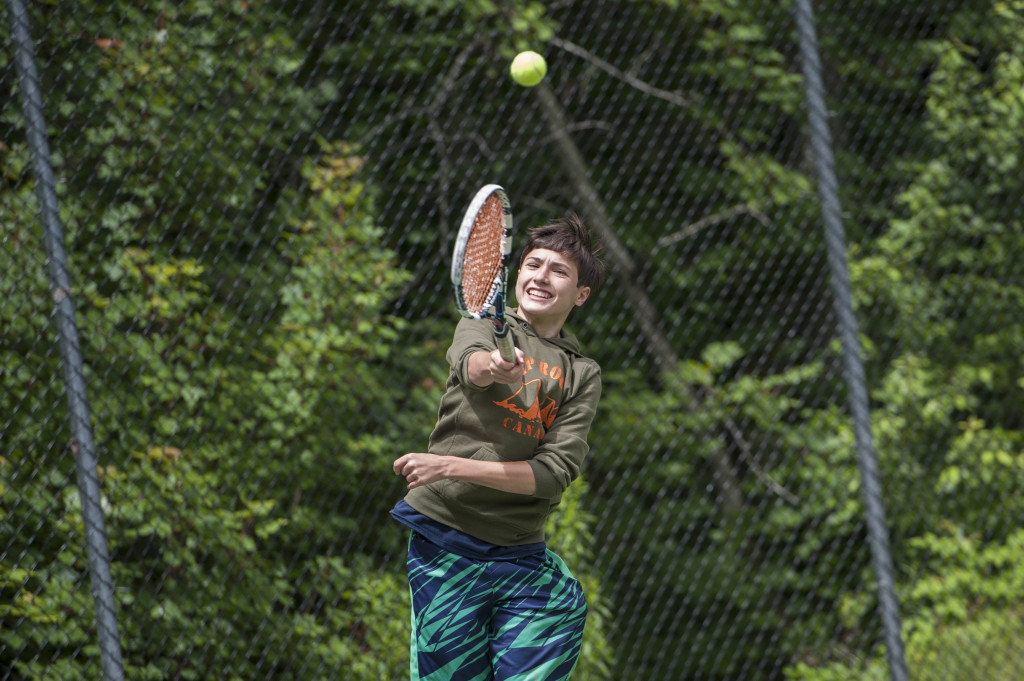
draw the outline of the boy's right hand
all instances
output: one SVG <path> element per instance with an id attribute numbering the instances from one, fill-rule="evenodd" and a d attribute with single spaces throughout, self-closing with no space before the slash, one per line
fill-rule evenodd
<path id="1" fill-rule="evenodd" d="M 500 351 L 496 349 L 489 354 L 489 363 L 488 367 L 494 382 L 505 384 L 509 384 L 521 382 L 523 377 L 525 357 L 524 353 L 519 348 L 515 348 L 516 358 L 516 363 L 507 362 L 501 355 Z"/>
<path id="2" fill-rule="evenodd" d="M 487 387 L 493 383 L 510 384 L 521 382 L 523 378 L 525 359 L 525 355 L 519 348 L 515 348 L 516 356 L 516 363 L 506 362 L 497 349 L 489 352 L 485 351 L 480 351 L 471 355 L 468 362 L 469 380 L 478 387 Z"/>

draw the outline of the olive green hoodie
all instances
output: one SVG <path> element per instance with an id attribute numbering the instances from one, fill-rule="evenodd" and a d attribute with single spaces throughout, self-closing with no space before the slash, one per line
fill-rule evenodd
<path id="1" fill-rule="evenodd" d="M 522 383 L 492 385 L 482 389 L 468 381 L 467 366 L 469 356 L 478 350 L 492 351 L 495 347 L 492 324 L 488 321 L 462 319 L 458 325 L 447 358 L 451 368 L 436 425 L 429 439 L 429 453 L 491 461 L 529 461 L 537 485 L 533 495 L 514 494 L 458 480 L 444 480 L 411 490 L 406 497 L 407 504 L 428 517 L 484 541 L 507 547 L 544 541 L 544 521 L 561 500 L 562 493 L 577 476 L 588 452 L 587 438 L 602 390 L 599 364 L 581 354 L 575 335 L 541 339 L 523 318 L 511 312 L 506 315 L 517 347 L 525 354 L 525 372 Z"/>

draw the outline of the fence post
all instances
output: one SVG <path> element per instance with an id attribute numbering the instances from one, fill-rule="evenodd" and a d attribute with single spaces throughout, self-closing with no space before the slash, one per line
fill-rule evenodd
<path id="1" fill-rule="evenodd" d="M 47 256 L 69 413 L 72 438 L 71 447 L 75 457 L 91 580 L 91 590 L 95 606 L 102 671 L 105 681 L 122 681 L 124 676 L 105 526 L 100 500 L 100 490 L 89 406 L 87 402 L 80 345 L 75 316 L 49 145 L 27 12 L 23 0 L 7 0 L 19 87 L 22 102 L 26 132 L 36 183 L 36 193 Z"/>
<path id="2" fill-rule="evenodd" d="M 908 677 L 901 631 L 898 601 L 895 592 L 891 553 L 879 479 L 877 460 L 873 444 L 869 409 L 856 320 L 853 306 L 840 205 L 821 72 L 821 65 L 811 0 L 796 0 L 795 6 L 805 83 L 807 107 L 818 180 L 834 299 L 842 347 L 850 410 L 853 421 L 872 560 L 877 582 L 881 614 L 892 681 L 907 681 Z"/>
<path id="3" fill-rule="evenodd" d="M 819 196 L 821 200 L 832 285 L 843 355 L 849 405 L 853 421 L 872 560 L 877 582 L 881 614 L 892 681 L 907 681 L 908 677 L 901 631 L 898 601 L 895 592 L 891 553 L 871 429 L 870 413 L 855 314 L 853 305 L 838 190 L 821 73 L 821 64 L 811 0 L 796 0 L 795 9 L 801 52 L 811 137 L 818 177 Z"/>

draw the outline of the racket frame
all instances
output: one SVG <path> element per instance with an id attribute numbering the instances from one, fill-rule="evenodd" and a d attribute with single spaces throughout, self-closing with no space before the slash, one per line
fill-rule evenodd
<path id="1" fill-rule="evenodd" d="M 511 254 L 511 238 L 513 223 L 510 202 L 506 193 L 499 184 L 487 184 L 477 191 L 464 214 L 454 245 L 451 269 L 451 279 L 456 309 L 463 317 L 489 320 L 493 323 L 496 345 L 503 359 L 514 363 L 516 359 L 512 337 L 504 314 L 509 262 Z M 468 309 L 463 292 L 462 279 L 466 251 L 477 215 L 493 194 L 501 201 L 503 225 L 500 246 L 501 260 L 484 304 L 479 311 Z"/>

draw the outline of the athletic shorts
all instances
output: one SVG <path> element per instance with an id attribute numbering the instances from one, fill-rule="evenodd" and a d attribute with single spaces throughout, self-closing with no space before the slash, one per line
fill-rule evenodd
<path id="1" fill-rule="evenodd" d="M 408 572 L 412 602 L 411 681 L 558 681 L 568 679 L 579 657 L 587 609 L 581 586 L 558 556 L 549 550 L 511 560 L 479 561 L 448 552 L 413 531 L 409 541 Z"/>

